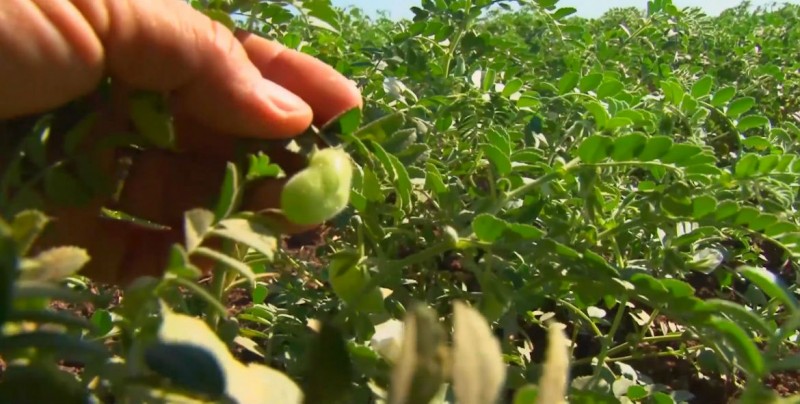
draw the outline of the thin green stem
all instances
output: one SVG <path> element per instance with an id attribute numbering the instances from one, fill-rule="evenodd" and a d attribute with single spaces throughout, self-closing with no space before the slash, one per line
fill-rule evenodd
<path id="1" fill-rule="evenodd" d="M 562 299 L 558 299 L 559 303 L 567 307 L 588 324 L 595 334 L 595 335 L 599 337 L 603 337 L 604 335 L 602 332 L 586 313 L 585 313 L 577 307 L 566 301 Z"/>
<path id="2" fill-rule="evenodd" d="M 465 8 L 466 12 L 465 11 L 466 16 L 460 25 L 455 38 L 450 44 L 445 55 L 444 74 L 445 78 L 449 77 L 450 67 L 455 51 L 469 28 L 472 20 L 469 16 L 472 6 L 472 1 L 469 0 Z"/>
<path id="3" fill-rule="evenodd" d="M 661 168 L 675 172 L 681 174 L 683 171 L 678 167 L 673 165 L 655 161 L 618 161 L 614 162 L 608 162 L 589 164 L 584 163 L 583 166 L 600 167 L 619 167 L 628 166 L 651 167 Z"/>
<path id="4" fill-rule="evenodd" d="M 232 289 L 245 285 L 249 283 L 249 279 L 242 277 L 228 284 L 224 289 L 225 295 Z M 254 278 L 256 281 L 268 279 L 274 279 L 280 277 L 280 274 L 273 272 L 266 273 L 262 273 L 256 274 Z"/>
<path id="5" fill-rule="evenodd" d="M 227 275 L 227 269 L 218 264 L 214 267 L 212 282 L 210 287 L 209 293 L 220 305 L 225 291 L 224 286 Z M 209 306 L 206 311 L 207 317 L 207 322 L 212 329 L 216 331 L 220 316 L 220 312 L 213 307 Z"/>
<path id="6" fill-rule="evenodd" d="M 398 260 L 394 260 L 385 262 L 384 265 L 388 267 L 405 267 L 413 265 L 432 259 L 453 248 L 451 241 L 441 241 L 421 251 Z"/>
<path id="7" fill-rule="evenodd" d="M 500 197 L 494 205 L 488 209 L 487 213 L 494 214 L 498 212 L 510 201 L 530 192 L 559 177 L 563 173 L 560 171 L 553 171 L 542 176 L 532 182 L 519 187 L 508 193 Z M 562 168 L 564 172 L 569 172 L 582 165 L 579 165 L 580 159 L 576 158 L 565 164 Z"/>
<path id="8" fill-rule="evenodd" d="M 627 298 L 623 298 L 619 303 L 619 309 L 618 309 L 610 329 L 603 339 L 601 348 L 601 352 L 597 356 L 598 360 L 598 364 L 605 364 L 606 360 L 609 356 L 609 348 L 614 341 L 614 337 L 620 325 L 626 309 Z M 593 376 L 589 384 L 590 386 L 594 386 L 599 379 L 600 378 L 602 366 L 596 366 Z"/>
<path id="9" fill-rule="evenodd" d="M 675 357 L 679 356 L 679 352 L 665 351 L 659 352 L 640 355 L 631 355 L 606 359 L 605 363 L 610 363 L 614 362 L 631 360 L 651 358 L 658 357 L 675 356 Z M 698 350 L 706 347 L 702 346 L 697 346 L 693 347 L 686 348 L 687 353 Z"/>
<path id="10" fill-rule="evenodd" d="M 206 307 L 206 314 L 207 318 L 213 317 L 217 318 L 221 315 L 227 314 L 227 309 L 219 301 L 215 296 L 210 293 L 205 289 L 196 283 L 185 279 L 176 277 L 170 280 L 172 282 L 187 289 L 188 289 L 196 295 L 204 300 L 209 304 Z"/>
<path id="11" fill-rule="evenodd" d="M 683 337 L 683 333 L 672 333 L 666 335 L 642 338 L 640 342 L 653 344 L 663 342 L 669 342 L 679 340 Z M 609 362 L 613 356 L 623 352 L 631 348 L 630 343 L 626 342 L 609 349 L 606 353 L 606 359 L 602 360 L 605 362 Z M 588 357 L 577 360 L 572 363 L 573 366 L 588 364 L 595 358 L 593 357 Z M 618 357 L 616 360 L 620 360 Z"/>
<path id="12" fill-rule="evenodd" d="M 627 297 L 623 297 L 621 301 L 619 301 L 618 306 L 620 307 L 617 312 L 611 327 L 607 335 L 607 340 L 608 338 L 609 344 L 613 342 L 613 338 L 620 326 L 625 313 L 627 309 L 627 304 L 628 300 Z"/>

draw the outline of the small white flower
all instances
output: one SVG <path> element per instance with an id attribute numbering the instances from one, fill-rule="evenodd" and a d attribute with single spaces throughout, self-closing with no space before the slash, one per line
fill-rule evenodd
<path id="1" fill-rule="evenodd" d="M 403 98 L 403 93 L 407 91 L 407 87 L 403 83 L 397 79 L 393 77 L 385 77 L 383 84 L 384 91 L 394 99 L 399 99 Z"/>

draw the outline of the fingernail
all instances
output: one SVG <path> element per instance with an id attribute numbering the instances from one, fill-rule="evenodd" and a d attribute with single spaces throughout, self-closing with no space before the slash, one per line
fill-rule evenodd
<path id="1" fill-rule="evenodd" d="M 285 112 L 296 112 L 300 110 L 310 109 L 306 102 L 293 93 L 282 87 L 272 82 L 264 80 L 259 83 L 257 90 L 260 96 L 277 107 L 279 109 Z"/>

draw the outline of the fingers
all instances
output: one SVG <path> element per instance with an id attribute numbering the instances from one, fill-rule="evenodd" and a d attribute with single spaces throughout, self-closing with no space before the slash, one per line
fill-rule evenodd
<path id="1" fill-rule="evenodd" d="M 0 119 L 54 108 L 94 89 L 104 72 L 129 87 L 171 93 L 176 109 L 185 111 L 207 126 L 232 135 L 271 138 L 292 136 L 304 131 L 312 121 L 313 114 L 309 105 L 296 95 L 262 76 L 232 32 L 180 0 L 14 0 L 0 9 L 0 94 Z"/>
<path id="2" fill-rule="evenodd" d="M 169 93 L 177 114 L 188 115 L 199 123 L 224 135 L 266 138 L 282 138 L 299 134 L 312 123 L 323 124 L 345 110 L 361 106 L 361 98 L 355 85 L 326 64 L 312 57 L 251 34 L 240 32 L 235 35 L 226 28 L 179 0 L 6 0 L 11 2 L 0 9 L 0 119 L 24 115 L 57 107 L 94 89 L 105 73 L 125 87 Z"/>
<path id="3" fill-rule="evenodd" d="M 0 9 L 0 119 L 9 118 L 42 111 L 55 107 L 83 94 L 96 85 L 102 75 L 103 51 L 101 42 L 79 11 L 67 1 L 5 0 Z"/>
<path id="4" fill-rule="evenodd" d="M 353 82 L 345 78 L 332 67 L 309 55 L 296 51 L 288 49 L 276 43 L 246 32 L 239 31 L 236 35 L 241 42 L 249 57 L 263 76 L 300 96 L 310 105 L 314 112 L 314 123 L 319 126 L 326 123 L 339 114 L 353 108 L 362 106 L 362 99 L 359 91 Z"/>

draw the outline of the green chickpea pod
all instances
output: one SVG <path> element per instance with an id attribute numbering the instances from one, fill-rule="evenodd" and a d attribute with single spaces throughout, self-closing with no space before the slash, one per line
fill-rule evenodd
<path id="1" fill-rule="evenodd" d="M 281 195 L 281 209 L 288 220 L 299 225 L 311 225 L 321 223 L 338 215 L 348 205 L 351 188 L 352 178 L 352 165 L 349 155 L 340 148 L 327 148 L 314 151 L 310 157 L 308 166 L 291 177 L 286 183 Z"/>

